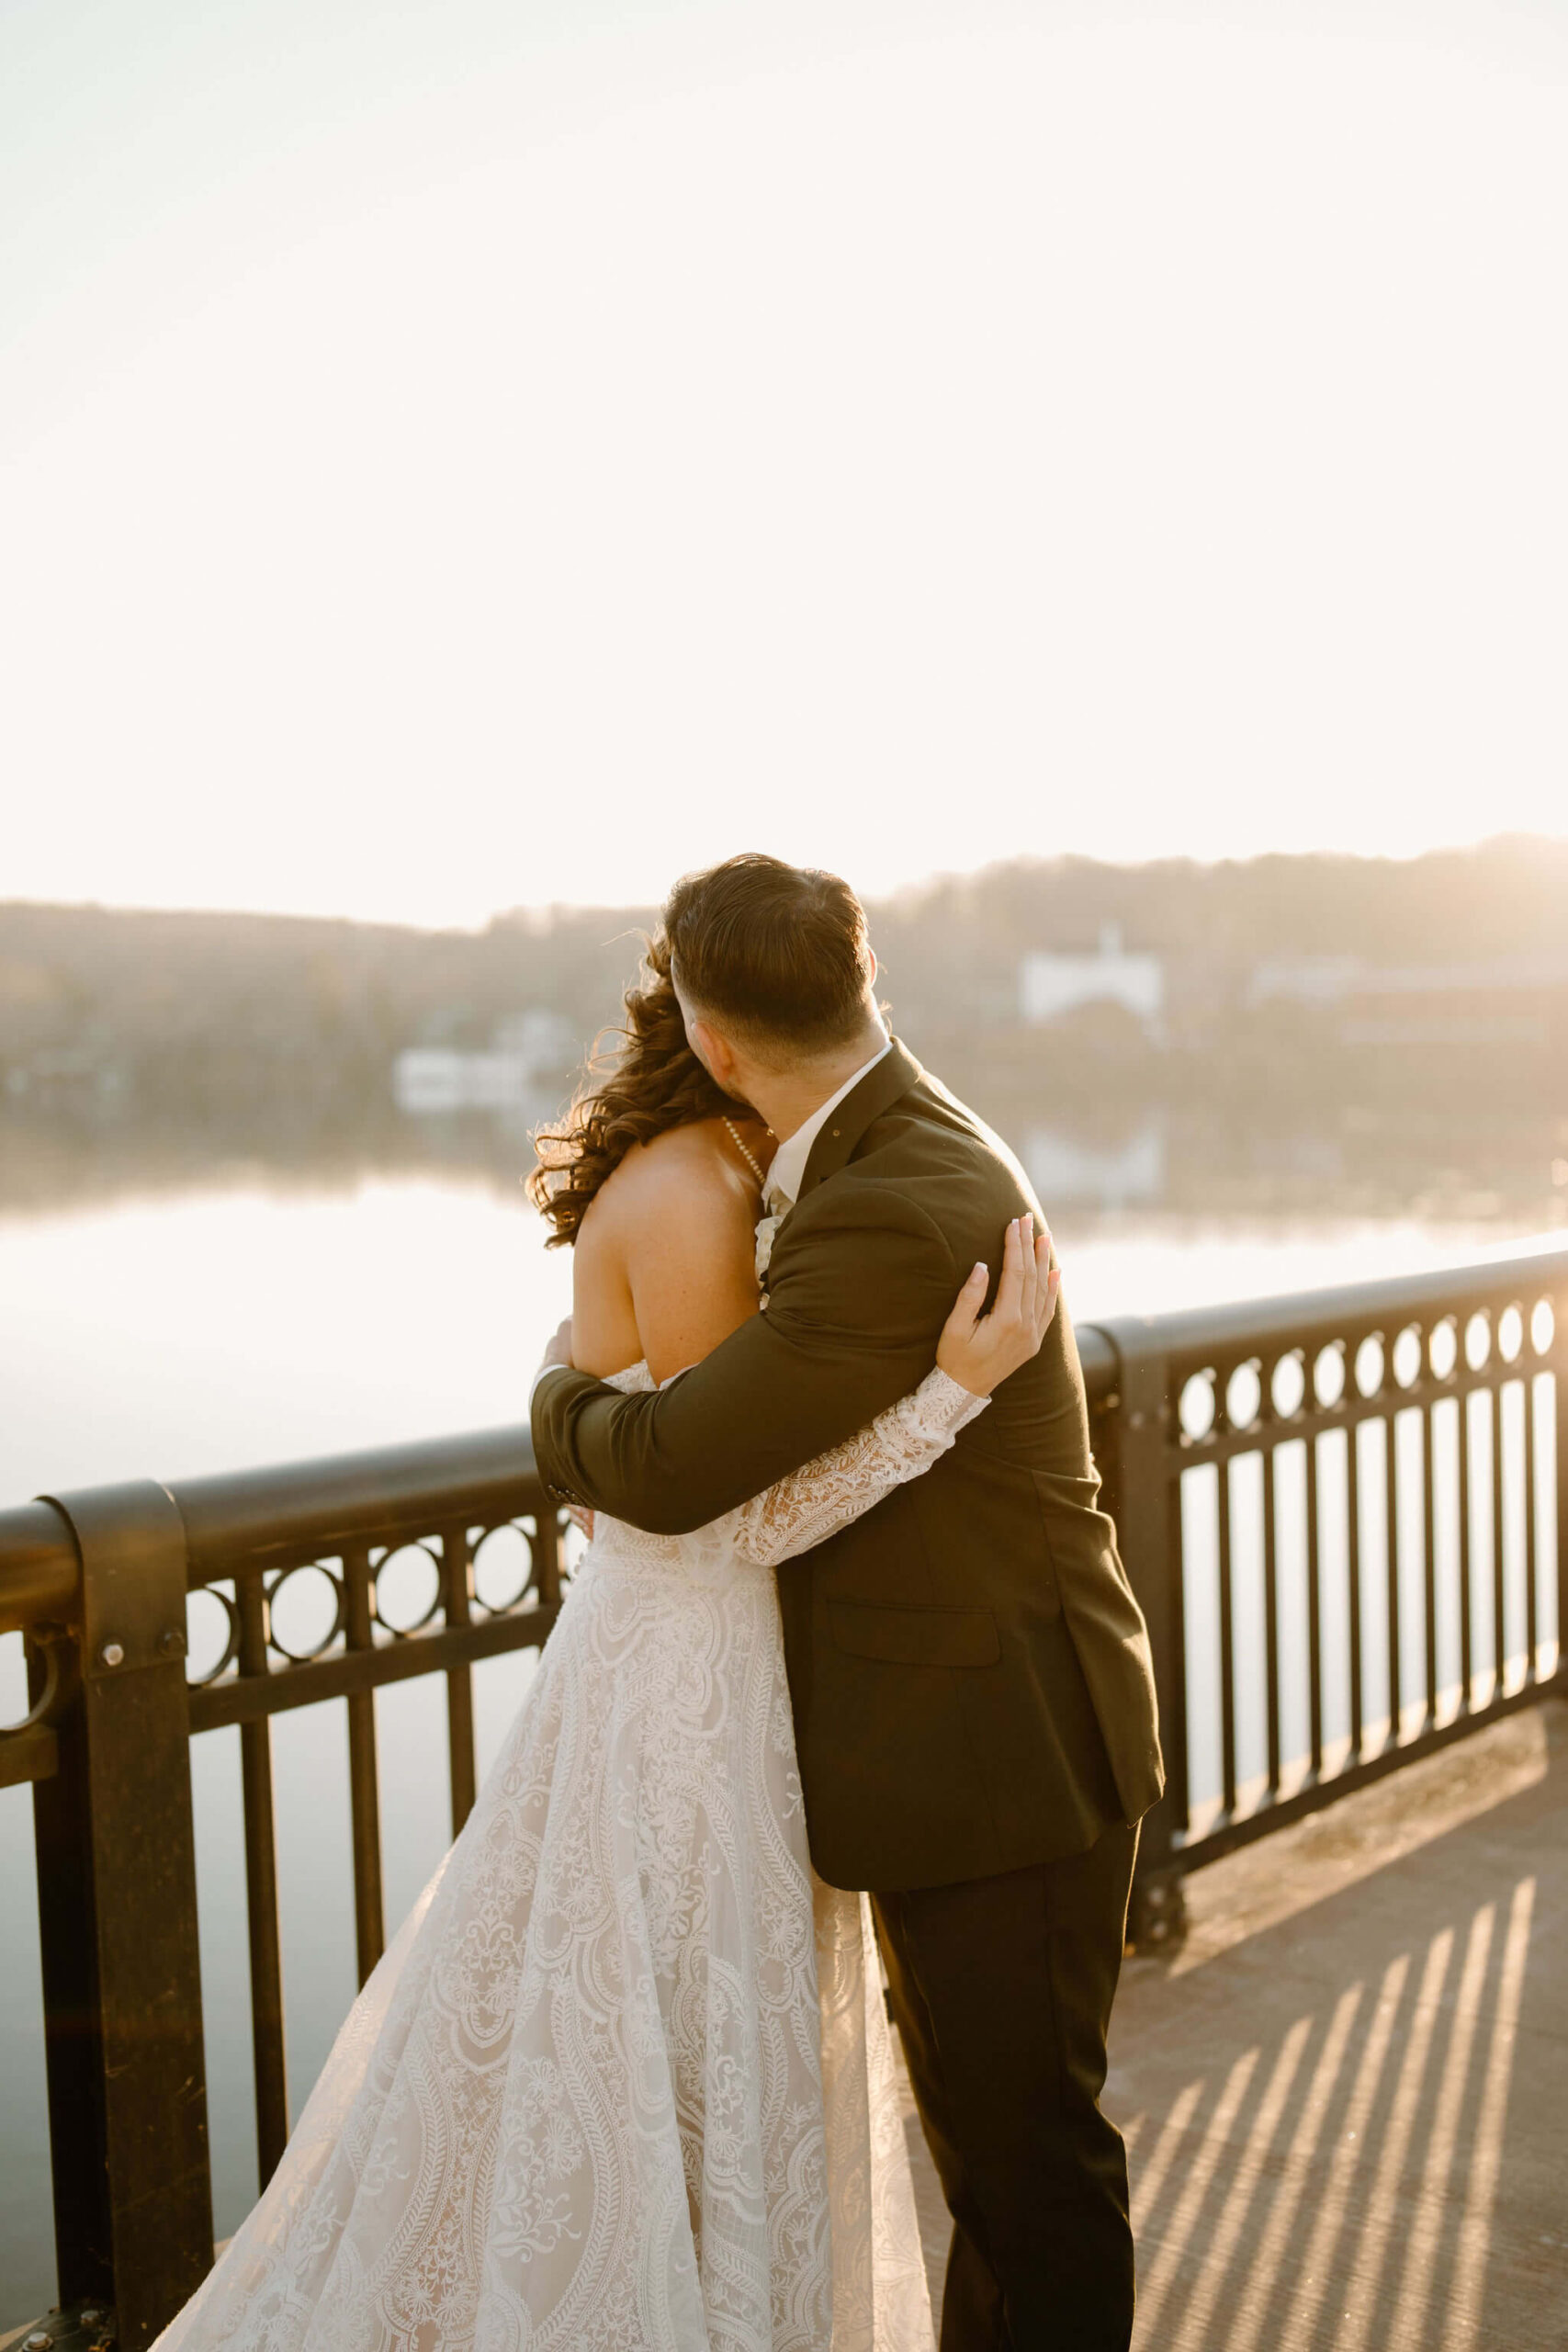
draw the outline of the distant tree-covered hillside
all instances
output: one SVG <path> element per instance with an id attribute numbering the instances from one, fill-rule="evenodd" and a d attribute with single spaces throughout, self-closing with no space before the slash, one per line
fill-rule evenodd
<path id="1" fill-rule="evenodd" d="M 133 1089 L 141 1102 L 231 1102 L 281 1086 L 296 1098 L 384 1093 L 391 1057 L 410 1043 L 483 1044 L 505 1017 L 536 1005 L 559 1012 L 583 1045 L 614 1018 L 655 910 L 558 908 L 502 913 L 476 933 L 276 916 L 155 912 L 12 902 L 0 904 L 0 1083 L 12 1094 L 95 1079 Z M 1129 945 L 1162 953 L 1174 1004 L 1219 1027 L 1240 1002 L 1247 976 L 1265 958 L 1350 954 L 1387 966 L 1469 962 L 1568 948 L 1568 842 L 1502 838 L 1473 850 L 1438 852 L 1406 862 L 1323 855 L 1122 866 L 1078 859 L 1002 863 L 968 876 L 936 880 L 870 909 L 886 994 L 911 1038 L 1003 1031 L 1016 1023 L 1018 961 L 1031 948 L 1089 948 L 1112 922 Z M 1095 1056 L 1112 1050 L 1114 1023 L 1085 1033 Z"/>

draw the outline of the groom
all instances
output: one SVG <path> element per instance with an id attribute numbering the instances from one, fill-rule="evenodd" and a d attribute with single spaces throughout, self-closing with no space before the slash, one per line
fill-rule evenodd
<path id="1" fill-rule="evenodd" d="M 1125 2352 L 1132 2330 L 1134 2270 L 1124 2144 L 1098 2106 L 1140 1817 L 1161 1793 L 1162 1776 L 1147 1635 L 1098 1498 L 1080 1366 L 1065 1304 L 1043 1346 L 933 1468 L 778 1574 L 785 1646 L 812 1860 L 830 1885 L 870 1891 L 920 2120 L 954 2222 L 942 2327 L 943 2352 Z M 882 1027 L 863 909 L 838 877 L 749 854 L 680 882 L 664 914 L 690 1045 L 725 1091 L 753 1107 L 781 1140 L 763 1196 L 773 1235 L 762 1313 L 660 1394 L 628 1396 L 563 1366 L 535 1386 L 535 1452 L 548 1492 L 654 1532 L 682 1532 L 710 1521 L 866 1425 L 927 1374 L 956 1288 L 977 1259 L 995 1265 L 1004 1224 L 1038 1204 L 1013 1156 Z"/>

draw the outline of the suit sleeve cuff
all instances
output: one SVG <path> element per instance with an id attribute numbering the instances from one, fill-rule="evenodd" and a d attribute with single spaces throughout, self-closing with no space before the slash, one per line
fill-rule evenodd
<path id="1" fill-rule="evenodd" d="M 534 1398 L 542 1382 L 551 1374 L 566 1371 L 571 1368 L 554 1363 L 547 1363 L 540 1365 L 535 1374 L 530 1386 L 528 1402 L 531 1408 Z"/>

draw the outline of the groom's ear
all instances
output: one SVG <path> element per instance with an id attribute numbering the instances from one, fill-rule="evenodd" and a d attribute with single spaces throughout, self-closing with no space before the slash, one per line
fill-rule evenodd
<path id="1" fill-rule="evenodd" d="M 699 1060 L 721 1089 L 727 1089 L 735 1073 L 735 1057 L 727 1040 L 701 1017 L 688 1014 L 685 1024 L 688 1042 Z"/>

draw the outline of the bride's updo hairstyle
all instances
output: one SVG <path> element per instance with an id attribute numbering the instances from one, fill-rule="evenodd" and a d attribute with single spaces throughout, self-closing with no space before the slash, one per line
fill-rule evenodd
<path id="1" fill-rule="evenodd" d="M 595 1194 L 631 1148 L 675 1126 L 723 1115 L 750 1115 L 719 1089 L 687 1044 L 682 1015 L 670 976 L 671 955 L 664 928 L 648 941 L 638 978 L 624 992 L 625 1024 L 598 1041 L 572 1103 L 559 1129 L 538 1131 L 533 1138 L 539 1161 L 525 1182 L 528 1197 L 555 1229 L 547 1238 L 547 1248 L 575 1242 L 582 1218 Z"/>
<path id="2" fill-rule="evenodd" d="M 677 967 L 685 1000 L 762 1060 L 789 1065 L 847 1042 L 862 1024 L 873 968 L 863 911 L 850 887 L 834 876 L 750 853 L 679 881 L 665 906 L 660 929 L 648 943 L 639 977 L 624 997 L 626 1021 L 608 1051 L 596 1050 L 562 1126 L 535 1135 L 538 1163 L 526 1181 L 528 1196 L 553 1227 L 547 1247 L 574 1242 L 590 1203 L 629 1149 L 673 1127 L 723 1115 L 751 1115 L 717 1086 L 689 1046 L 671 971 Z"/>

